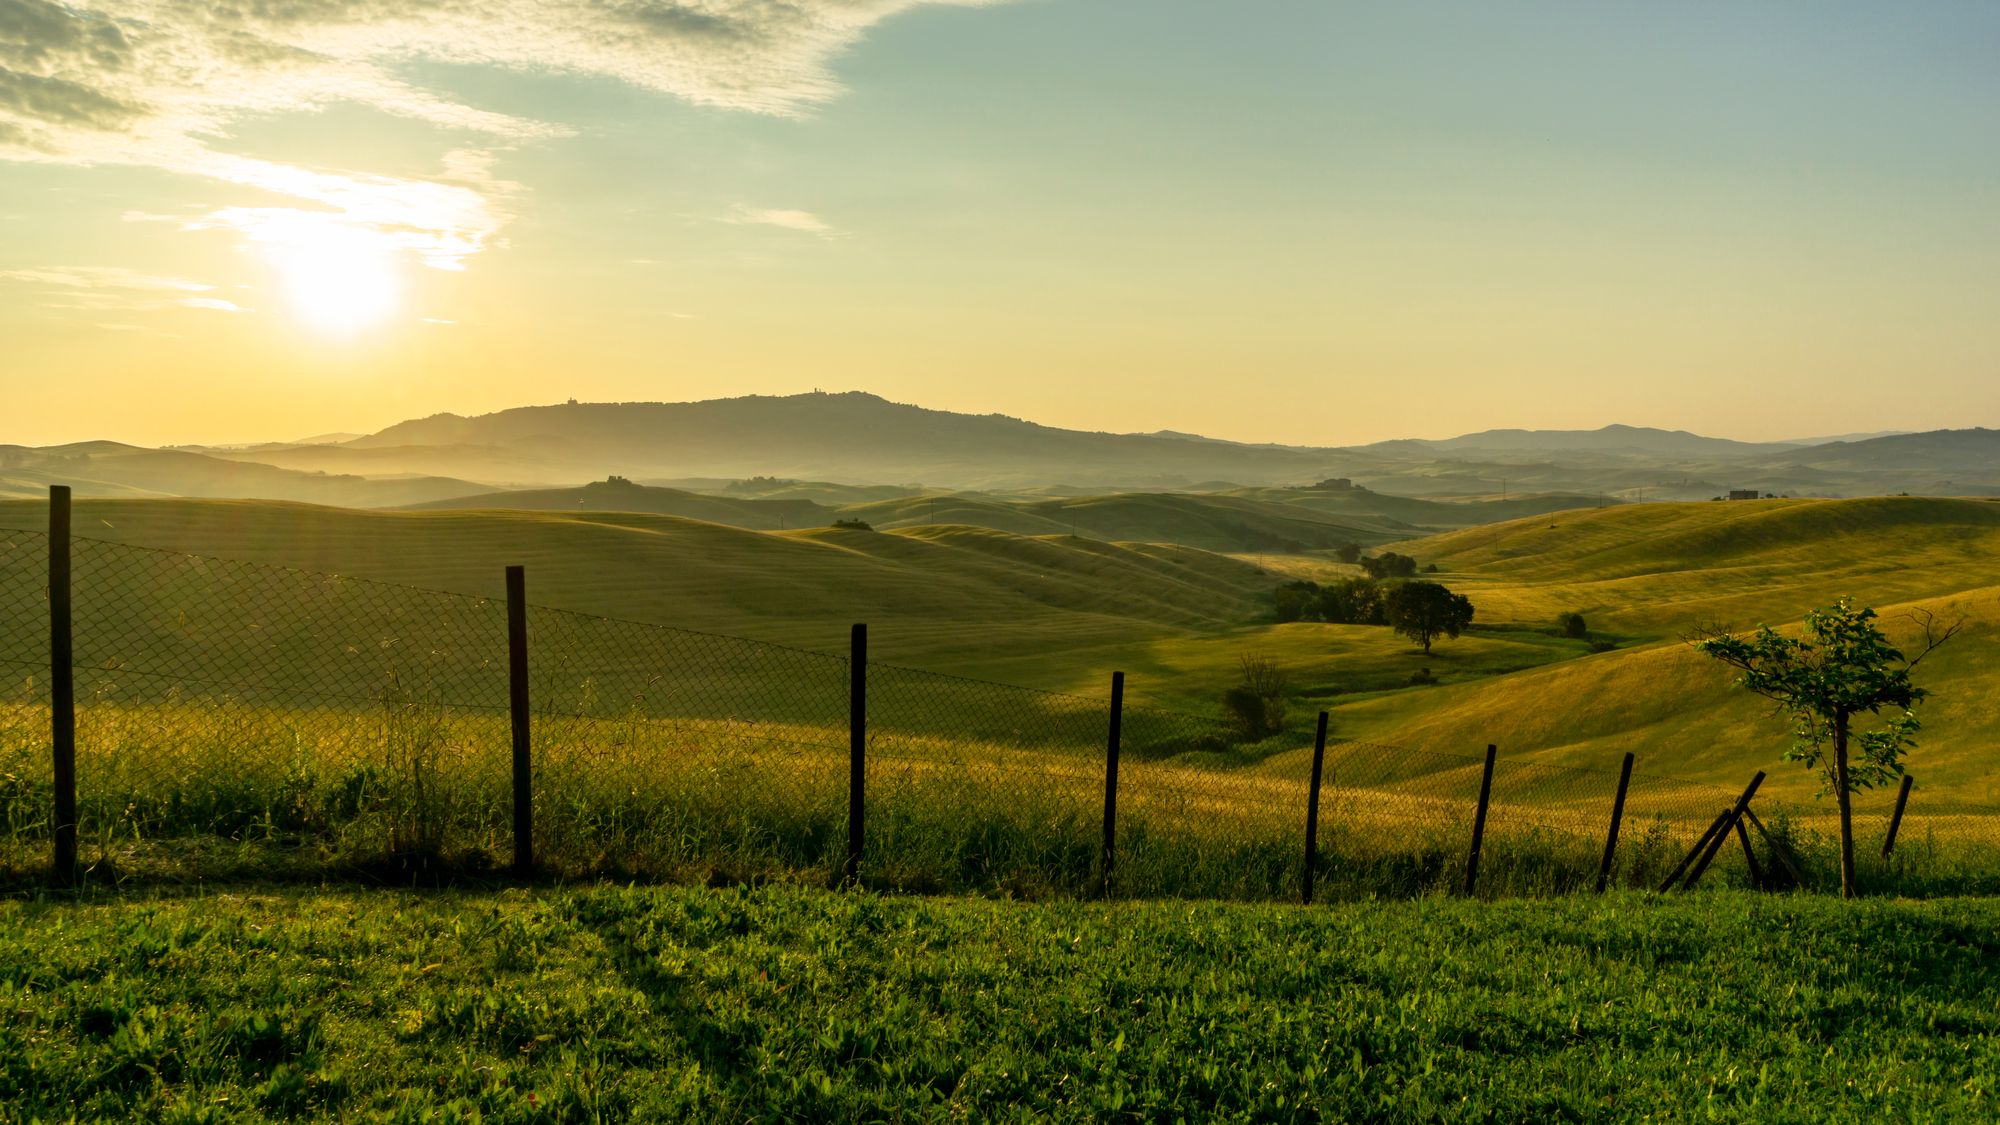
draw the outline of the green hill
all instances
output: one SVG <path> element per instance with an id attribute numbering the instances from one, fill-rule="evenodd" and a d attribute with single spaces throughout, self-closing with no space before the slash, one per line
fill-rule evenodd
<path id="1" fill-rule="evenodd" d="M 1075 534 L 1113 541 L 1165 542 L 1217 551 L 1292 551 L 1330 549 L 1346 543 L 1374 544 L 1407 536 L 1412 529 L 1392 521 L 1331 515 L 1306 508 L 1233 495 L 1166 493 L 1122 493 L 1110 495 L 1021 501 L 957 494 L 902 498 L 846 507 L 841 514 L 861 518 L 878 527 L 900 527 L 934 523 L 961 523 L 1026 534 Z"/>
<path id="2" fill-rule="evenodd" d="M 376 512 L 265 502 L 85 499 L 75 503 L 76 534 L 151 547 L 349 575 L 488 597 L 503 594 L 503 568 L 515 562 L 527 566 L 532 600 L 538 604 L 842 652 L 849 624 L 866 620 L 874 630 L 874 652 L 886 659 L 967 672 L 999 660 L 1228 629 L 1253 618 L 1270 579 L 1251 565 L 1196 550 L 1160 545 L 1120 545 L 1072 537 L 1026 538 L 974 527 L 930 527 L 908 532 L 812 531 L 773 534 L 640 513 Z M 44 503 L 0 501 L 0 527 L 44 528 Z M 143 589 L 119 594 L 143 605 Z"/>
<path id="3" fill-rule="evenodd" d="M 1482 498 L 1457 501 L 1397 495 L 1361 488 L 1330 490 L 1303 488 L 1261 488 L 1231 490 L 1230 495 L 1302 507 L 1333 516 L 1369 520 L 1394 526 L 1440 530 L 1488 524 L 1566 510 L 1600 506 L 1600 498 L 1572 493 L 1541 493 L 1502 499 Z"/>
<path id="4" fill-rule="evenodd" d="M 1596 631 L 1626 636 L 1627 648 L 1488 678 L 1334 700 L 1336 729 L 1345 735 L 1462 753 L 1496 742 L 1509 757 L 1611 769 L 1624 751 L 1637 753 L 1642 770 L 1733 784 L 1766 767 L 1773 794 L 1808 799 L 1816 786 L 1803 770 L 1777 761 L 1789 739 L 1788 726 L 1763 701 L 1730 689 L 1727 671 L 1688 649 L 1678 635 L 1699 625 L 1794 625 L 1806 610 L 1849 594 L 1877 609 L 1893 637 L 1913 636 L 1912 610 L 1967 621 L 1965 631 L 1925 663 L 1918 680 L 1935 694 L 1919 711 L 1927 726 L 1910 766 L 1928 800 L 2000 804 L 2000 775 L 1992 767 L 1990 748 L 2000 740 L 2000 717 L 1984 704 L 2000 666 L 2000 588 L 1992 560 L 2000 555 L 2000 503 L 1927 498 L 1875 498 L 1852 500 L 1651 504 L 1571 512 L 1429 537 L 1396 547 L 1442 566 L 1441 578 L 1475 600 L 1481 625 L 1546 625 L 1563 609 L 1581 610 Z"/>
<path id="5" fill-rule="evenodd" d="M 1552 514 L 1413 540 L 1395 548 L 1440 566 L 1454 587 L 1462 587 L 1482 608 L 1481 620 L 1545 623 L 1564 610 L 1576 609 L 1601 628 L 1656 638 L 1674 636 L 1699 623 L 1745 626 L 1760 620 L 1795 620 L 1804 610 L 1849 593 L 1881 604 L 1940 596 L 1980 587 L 1993 580 L 1992 560 L 2000 549 L 2000 502 L 1884 496 L 1846 500 L 1776 500 L 1633 505 Z"/>
<path id="6" fill-rule="evenodd" d="M 710 495 L 677 489 L 638 485 L 619 477 L 575 488 L 489 492 L 409 505 L 410 510 L 484 509 L 534 511 L 590 512 L 617 511 L 676 516 L 756 530 L 798 529 L 826 524 L 834 518 L 832 510 L 804 499 L 757 499 Z"/>

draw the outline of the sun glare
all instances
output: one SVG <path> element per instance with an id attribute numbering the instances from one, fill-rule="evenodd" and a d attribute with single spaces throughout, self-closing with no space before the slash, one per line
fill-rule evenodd
<path id="1" fill-rule="evenodd" d="M 302 322 L 327 335 L 354 336 L 378 325 L 390 317 L 402 303 L 403 287 L 396 248 L 377 232 L 349 224 L 309 220 L 299 222 L 268 240 L 267 248 L 287 304 Z"/>

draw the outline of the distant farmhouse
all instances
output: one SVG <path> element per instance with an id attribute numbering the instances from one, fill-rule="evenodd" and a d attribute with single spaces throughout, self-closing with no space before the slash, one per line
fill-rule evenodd
<path id="1" fill-rule="evenodd" d="M 1731 501 L 1742 500 L 1756 500 L 1760 498 L 1760 491 L 1753 489 L 1749 490 L 1731 489 L 1726 498 Z"/>
<path id="2" fill-rule="evenodd" d="M 1350 478 L 1329 478 L 1304 487 L 1297 490 L 1308 491 L 1345 491 L 1358 490 L 1365 491 L 1365 489 L 1357 489 Z"/>

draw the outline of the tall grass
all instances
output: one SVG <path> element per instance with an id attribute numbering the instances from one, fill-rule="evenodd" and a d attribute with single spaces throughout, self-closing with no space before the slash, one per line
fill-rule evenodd
<path id="1" fill-rule="evenodd" d="M 508 717 L 496 711 L 445 707 L 392 684 L 372 706 L 313 710 L 264 707 L 230 699 L 93 704 L 79 709 L 80 837 L 94 879 L 323 875 L 348 871 L 402 881 L 492 871 L 512 853 Z M 543 713 L 535 718 L 535 844 L 539 866 L 554 878 L 837 882 L 845 859 L 848 767 L 845 732 L 801 724 L 587 718 Z M 1093 753 L 883 732 L 869 745 L 865 883 L 887 889 L 1060 898 L 1095 895 L 1103 880 L 1103 766 Z M 1304 871 L 1304 780 L 1254 764 L 1229 768 L 1201 754 L 1128 761 L 1121 783 L 1110 884 L 1113 895 L 1285 900 L 1299 895 Z M 1383 777 L 1364 785 L 1330 782 L 1323 796 L 1316 884 L 1320 899 L 1417 896 L 1458 890 L 1464 877 L 1471 801 L 1424 796 Z M 1574 893 L 1591 886 L 1602 847 L 1602 808 L 1542 803 L 1528 789 L 1494 802 L 1476 892 L 1493 897 Z M 52 826 L 46 708 L 32 699 L 0 707 L 0 865 L 22 878 L 44 869 Z M 1863 883 L 1873 891 L 1925 894 L 2000 890 L 2000 850 L 1978 841 L 1992 826 L 1958 821 L 1907 825 L 1897 855 L 1864 866 Z M 1665 876 L 1704 824 L 1693 817 L 1628 813 L 1613 883 L 1646 888 Z M 1824 821 L 1780 811 L 1767 819 L 1815 885 L 1831 885 L 1838 858 Z M 1733 844 L 1708 879 L 1742 885 L 1747 872 Z"/>

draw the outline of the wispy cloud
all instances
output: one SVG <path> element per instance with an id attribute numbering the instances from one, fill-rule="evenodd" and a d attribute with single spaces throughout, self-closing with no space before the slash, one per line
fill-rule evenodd
<path id="1" fill-rule="evenodd" d="M 295 206 L 222 206 L 190 225 L 233 230 L 254 241 L 277 236 L 307 215 L 379 236 L 433 268 L 458 269 L 488 246 L 508 220 L 511 186 L 490 173 L 494 151 L 567 132 L 563 124 L 480 108 L 410 77 L 410 59 L 608 78 L 703 105 L 795 117 L 841 92 L 829 61 L 884 19 L 920 5 L 978 6 L 993 0 L 265 0 L 252 4 L 172 0 L 105 0 L 88 8 L 41 0 L 0 0 L 0 160 L 152 167 L 277 194 Z M 210 143 L 244 118 L 322 109 L 354 103 L 434 126 L 450 138 L 435 177 L 392 177 L 356 168 L 309 169 L 216 150 Z M 834 233 L 806 211 L 746 211 L 734 221 L 767 223 L 824 236 Z"/>
<path id="2" fill-rule="evenodd" d="M 0 270 L 0 279 L 67 288 L 98 290 L 107 289 L 154 293 L 165 292 L 203 292 L 213 290 L 216 286 L 186 279 L 149 274 L 119 267 L 56 267 L 52 268 Z"/>
<path id="3" fill-rule="evenodd" d="M 44 290 L 38 304 L 43 308 L 94 315 L 198 309 L 233 312 L 246 311 L 234 302 L 207 295 L 217 286 L 185 278 L 152 274 L 120 267 L 72 266 L 25 269 L 0 270 L 0 282 L 13 282 Z M 130 331 L 137 327 L 117 322 L 100 322 L 98 326 Z"/>
<path id="4" fill-rule="evenodd" d="M 738 224 L 768 225 L 829 238 L 837 237 L 839 232 L 815 214 L 803 210 L 755 208 L 739 204 L 723 217 L 721 221 Z"/>

